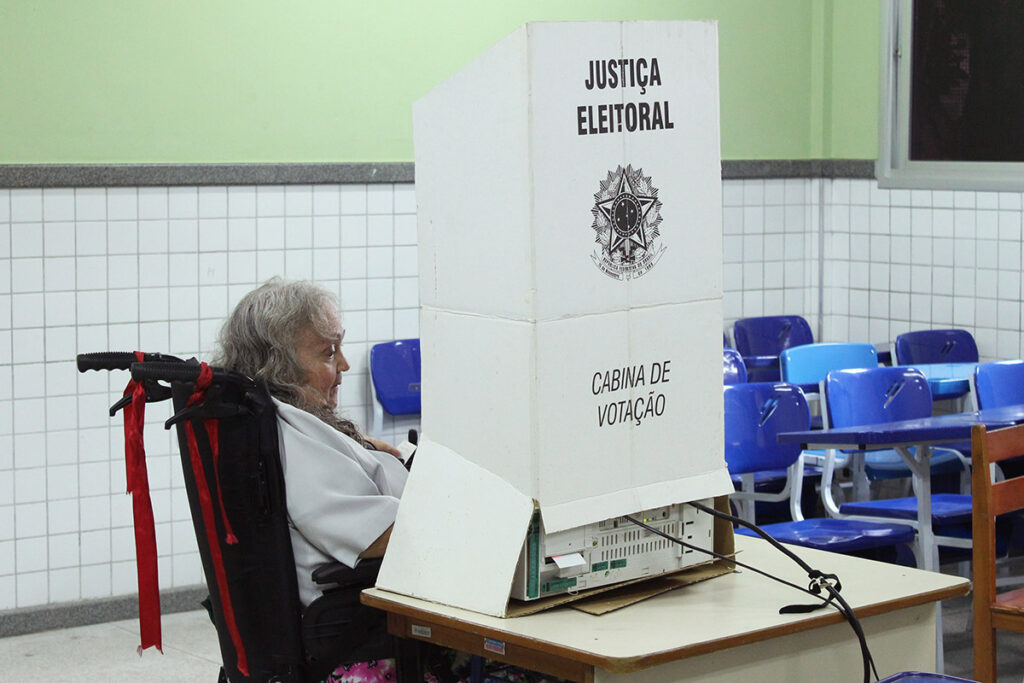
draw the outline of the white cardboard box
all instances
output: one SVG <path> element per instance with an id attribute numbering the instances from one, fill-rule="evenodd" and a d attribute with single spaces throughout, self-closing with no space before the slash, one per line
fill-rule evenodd
<path id="1" fill-rule="evenodd" d="M 531 23 L 512 33 L 414 105 L 421 294 L 422 426 L 424 437 L 378 582 L 379 587 L 493 614 L 504 614 L 512 574 L 536 500 L 547 531 L 556 531 L 657 506 L 722 495 L 732 490 L 724 461 L 720 363 L 721 305 L 721 211 L 716 26 L 710 22 Z"/>

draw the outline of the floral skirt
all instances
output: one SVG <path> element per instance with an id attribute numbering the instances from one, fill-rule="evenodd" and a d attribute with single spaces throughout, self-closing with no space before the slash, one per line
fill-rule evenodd
<path id="1" fill-rule="evenodd" d="M 467 654 L 431 646 L 424 654 L 424 683 L 468 683 L 471 673 L 472 657 Z M 382 683 L 396 680 L 395 663 L 391 658 L 337 667 L 322 683 Z M 518 667 L 491 660 L 483 660 L 483 683 L 513 682 L 518 683 L 557 683 L 559 679 Z"/>
<path id="2" fill-rule="evenodd" d="M 340 666 L 327 676 L 324 683 L 382 683 L 396 680 L 395 671 L 395 663 L 393 659 L 383 659 L 357 663 L 347 666 Z"/>

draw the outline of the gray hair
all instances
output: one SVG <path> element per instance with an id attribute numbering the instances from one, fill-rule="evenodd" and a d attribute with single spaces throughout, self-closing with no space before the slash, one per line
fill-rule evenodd
<path id="1" fill-rule="evenodd" d="M 338 310 L 338 301 L 331 292 L 309 281 L 288 281 L 275 277 L 243 297 L 223 324 L 218 338 L 219 348 L 213 364 L 266 383 L 271 394 L 276 398 L 313 414 L 336 429 L 363 443 L 364 439 L 354 423 L 341 417 L 327 405 L 311 402 L 306 385 L 306 374 L 295 353 L 298 339 L 308 328 L 325 338 L 331 338 L 337 332 L 331 328 L 327 310 Z"/>

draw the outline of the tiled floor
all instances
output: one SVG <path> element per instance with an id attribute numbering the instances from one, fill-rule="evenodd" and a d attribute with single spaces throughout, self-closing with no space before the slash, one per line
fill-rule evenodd
<path id="1" fill-rule="evenodd" d="M 36 682 L 70 681 L 111 682 L 131 681 L 148 683 L 194 681 L 216 683 L 220 665 L 220 655 L 214 628 L 204 610 L 165 615 L 162 620 L 163 654 L 151 648 L 139 656 L 135 653 L 139 642 L 138 623 L 135 619 L 39 633 L 0 639 L 0 679 L 5 681 Z"/>
<path id="2" fill-rule="evenodd" d="M 973 662 L 971 624 L 971 602 L 969 597 L 949 600 L 943 603 L 943 617 L 945 674 L 970 679 L 973 674 Z M 1001 632 L 997 636 L 997 671 L 999 683 L 1020 683 L 1024 678 L 1024 634 Z"/>
<path id="3" fill-rule="evenodd" d="M 163 655 L 151 648 L 140 657 L 134 653 L 138 642 L 138 625 L 136 619 L 0 639 L 0 680 L 24 682 L 78 681 L 131 682 L 193 681 L 216 683 L 220 659 L 215 633 L 205 611 L 194 611 L 163 616 Z M 972 675 L 971 635 L 969 630 L 970 604 L 968 598 L 944 602 L 944 618 L 946 674 L 967 678 Z M 1020 683 L 1024 674 L 1024 636 L 1017 634 L 999 634 L 999 682 Z"/>

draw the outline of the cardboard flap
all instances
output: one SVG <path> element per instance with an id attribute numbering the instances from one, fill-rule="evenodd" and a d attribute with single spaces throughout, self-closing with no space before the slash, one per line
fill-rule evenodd
<path id="1" fill-rule="evenodd" d="M 496 616 L 504 616 L 513 575 L 534 508 L 533 501 L 500 478 L 437 443 L 421 438 L 376 586 L 382 589 Z"/>
<path id="2" fill-rule="evenodd" d="M 597 616 L 617 610 L 670 591 L 733 572 L 734 568 L 726 562 L 710 562 L 676 574 L 641 580 L 606 594 L 596 595 L 571 603 L 572 608 Z"/>
<path id="3" fill-rule="evenodd" d="M 669 481 L 652 484 L 554 505 L 545 505 L 543 500 L 539 501 L 545 532 L 551 533 L 623 515 L 631 514 L 656 507 L 729 494 L 734 486 L 725 467 L 717 470 Z"/>

